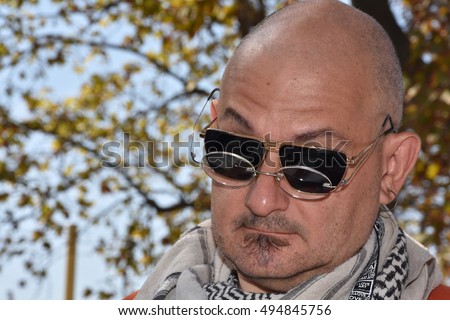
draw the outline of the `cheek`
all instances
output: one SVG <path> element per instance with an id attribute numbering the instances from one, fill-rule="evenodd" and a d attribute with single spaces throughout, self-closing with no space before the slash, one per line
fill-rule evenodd
<path id="1" fill-rule="evenodd" d="M 301 222 L 307 230 L 307 238 L 308 246 L 317 248 L 317 250 L 326 250 L 335 247 L 345 233 L 348 217 L 343 216 L 341 210 L 334 205 L 331 205 L 334 201 L 327 201 L 320 203 L 316 203 L 305 210 L 306 214 L 302 214 L 301 218 Z"/>
<path id="2" fill-rule="evenodd" d="M 335 193 L 325 200 L 309 205 L 307 209 L 308 214 L 302 216 L 303 222 L 308 229 L 308 247 L 319 254 L 325 259 L 330 259 L 342 262 L 357 252 L 364 244 L 370 235 L 377 210 L 368 210 L 366 200 L 363 199 L 370 195 L 361 196 L 361 190 L 357 193 L 353 193 L 349 188 Z"/>
<path id="3" fill-rule="evenodd" d="M 219 229 L 225 229 L 239 214 L 243 212 L 245 205 L 244 206 L 245 200 L 243 197 L 244 193 L 242 189 L 231 189 L 219 186 L 213 183 L 211 197 L 211 201 L 212 219 L 213 221 Z"/>
<path id="4" fill-rule="evenodd" d="M 217 245 L 221 250 L 223 252 L 236 252 L 239 248 L 240 241 L 236 235 L 236 227 L 234 223 L 241 213 L 245 212 L 244 200 L 242 196 L 243 193 L 241 189 L 230 189 L 219 186 L 213 184 L 211 197 L 212 229 L 214 238 Z"/>

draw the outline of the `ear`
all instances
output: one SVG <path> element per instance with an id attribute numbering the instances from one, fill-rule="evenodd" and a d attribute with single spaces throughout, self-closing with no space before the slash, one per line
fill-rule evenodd
<path id="1" fill-rule="evenodd" d="M 408 175 L 414 166 L 416 162 L 420 149 L 421 143 L 419 136 L 412 132 L 400 132 L 402 133 L 391 134 L 386 136 L 383 146 L 383 157 L 382 170 L 383 174 L 381 182 L 380 201 L 381 204 L 388 204 L 393 201 L 395 197 L 399 192 L 403 185 Z"/>
<path id="2" fill-rule="evenodd" d="M 214 120 L 217 116 L 217 110 L 218 100 L 215 99 L 211 101 L 210 112 L 211 120 Z"/>

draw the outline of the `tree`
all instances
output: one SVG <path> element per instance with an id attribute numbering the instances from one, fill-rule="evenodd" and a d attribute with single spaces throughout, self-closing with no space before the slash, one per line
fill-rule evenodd
<path id="1" fill-rule="evenodd" d="M 4 3 L 0 10 L 0 76 L 2 81 L 0 107 L 0 265 L 19 256 L 33 277 L 45 278 L 47 266 L 32 258 L 36 252 L 54 255 L 53 239 L 63 236 L 71 224 L 77 224 L 81 233 L 88 228 L 98 228 L 100 234 L 94 246 L 123 281 L 122 292 L 117 288 L 86 288 L 85 295 L 106 298 L 123 295 L 133 289 L 128 282 L 134 274 L 147 273 L 166 246 L 174 242 L 182 232 L 209 215 L 209 185 L 202 172 L 188 164 L 187 136 L 204 100 L 212 88 L 217 85 L 224 65 L 240 39 L 266 15 L 292 1 L 208 1 L 91 1 L 31 0 Z M 416 1 L 406 1 L 400 8 L 407 23 L 401 28 L 387 15 L 393 15 L 387 2 L 378 17 L 367 4 L 371 1 L 353 1 L 363 10 L 372 14 L 389 30 L 396 30 L 399 53 L 403 60 L 406 84 L 405 127 L 413 127 L 424 139 L 423 153 L 413 177 L 401 195 L 402 209 L 397 211 L 405 226 L 428 245 L 437 247 L 444 272 L 450 272 L 448 253 L 450 204 L 449 194 L 448 133 L 450 95 L 448 71 L 450 62 L 448 5 L 436 0 L 425 6 Z"/>
<path id="2" fill-rule="evenodd" d="M 450 133 L 448 129 L 450 125 L 450 11 L 449 1 L 424 1 L 409 0 L 403 1 L 402 16 L 405 22 L 402 29 L 395 20 L 387 0 L 377 1 L 353 0 L 353 5 L 374 17 L 387 31 L 394 43 L 403 68 L 405 87 L 405 96 L 403 129 L 413 129 L 422 138 L 422 151 L 412 176 L 399 197 L 400 208 L 398 214 L 405 227 L 424 244 L 439 252 L 439 259 L 444 275 L 448 278 L 450 274 L 450 229 L 450 170 L 449 153 Z"/>

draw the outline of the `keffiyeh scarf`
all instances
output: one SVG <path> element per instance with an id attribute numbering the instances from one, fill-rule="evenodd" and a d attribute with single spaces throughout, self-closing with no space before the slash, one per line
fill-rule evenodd
<path id="1" fill-rule="evenodd" d="M 224 263 L 214 243 L 209 220 L 203 223 L 186 233 L 164 256 L 139 292 L 137 299 L 227 299 L 231 300 L 258 299 L 350 299 L 354 300 L 365 299 L 425 299 L 433 289 L 439 285 L 442 279 L 434 258 L 426 249 L 403 232 L 396 223 L 392 213 L 382 211 L 376 221 L 373 232 L 366 243 L 357 254 L 329 273 L 315 277 L 285 293 L 247 293 L 240 289 L 237 274 Z"/>

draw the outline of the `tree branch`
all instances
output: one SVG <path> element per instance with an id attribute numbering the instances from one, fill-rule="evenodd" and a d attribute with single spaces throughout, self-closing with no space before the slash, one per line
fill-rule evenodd
<path id="1" fill-rule="evenodd" d="M 55 43 L 59 42 L 64 44 L 81 45 L 97 48 L 105 48 L 128 52 L 128 53 L 132 53 L 140 57 L 153 64 L 158 69 L 162 72 L 167 74 L 173 77 L 185 85 L 187 80 L 172 71 L 169 68 L 147 54 L 138 50 L 139 49 L 129 46 L 111 43 L 104 41 L 84 40 L 74 37 L 70 37 L 59 35 L 42 35 L 35 38 L 35 43 L 32 45 L 35 47 L 45 47 L 49 43 Z"/>
<path id="2" fill-rule="evenodd" d="M 410 47 L 408 38 L 398 24 L 390 8 L 388 0 L 379 0 L 375 1 L 371 0 L 352 0 L 352 5 L 356 8 L 366 13 L 374 18 L 383 27 L 390 37 L 392 41 L 403 68 L 404 68 L 410 57 Z"/>
<path id="3" fill-rule="evenodd" d="M 259 1 L 259 6 L 257 9 L 252 3 L 252 1 L 246 0 L 240 0 L 236 1 L 236 5 L 237 9 L 236 16 L 239 23 L 239 30 L 241 37 L 245 37 L 251 30 L 255 26 L 261 21 L 263 20 L 266 14 L 264 5 L 261 5 L 263 1 Z"/>
<path id="4" fill-rule="evenodd" d="M 157 204 L 148 194 L 143 191 L 140 185 L 138 185 L 126 171 L 119 167 L 107 166 L 109 168 L 116 170 L 128 183 L 132 187 L 142 196 L 147 204 L 162 213 L 169 212 L 185 208 L 194 206 L 194 201 L 189 202 L 182 198 L 176 203 L 170 206 L 166 207 L 162 207 Z M 92 149 L 80 142 L 70 138 L 65 138 L 64 142 L 81 149 L 92 155 L 95 158 L 101 161 L 104 160 L 96 151 Z M 56 133 L 46 130 L 42 127 L 29 126 L 26 124 L 19 123 L 11 121 L 8 121 L 8 123 L 15 126 L 20 129 L 26 131 L 30 131 L 28 130 L 54 135 L 58 137 Z"/>

